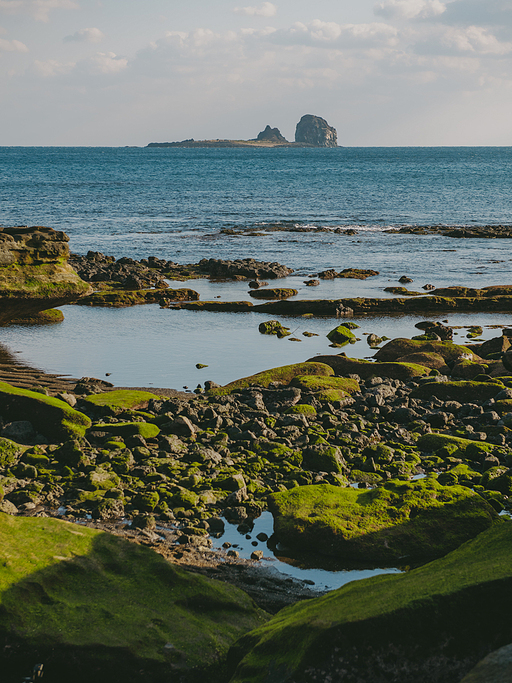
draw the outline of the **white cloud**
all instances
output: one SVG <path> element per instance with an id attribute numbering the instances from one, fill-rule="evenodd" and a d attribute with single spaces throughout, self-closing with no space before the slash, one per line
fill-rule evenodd
<path id="1" fill-rule="evenodd" d="M 387 46 L 393 46 L 397 44 L 398 29 L 388 24 L 381 23 L 359 24 L 338 24 L 334 22 L 324 22 L 317 19 L 307 24 L 297 22 L 288 29 L 277 30 L 268 37 L 271 42 L 288 45 L 305 45 L 318 47 L 343 49 L 356 48 L 367 48 Z"/>
<path id="2" fill-rule="evenodd" d="M 438 0 L 384 0 L 384 2 L 377 3 L 374 7 L 374 13 L 387 19 L 428 19 L 442 15 L 447 9 L 446 4 Z"/>
<path id="3" fill-rule="evenodd" d="M 101 30 L 97 28 L 85 28 L 77 31 L 73 34 L 64 37 L 64 42 L 82 42 L 97 43 L 102 41 L 105 37 Z"/>
<path id="4" fill-rule="evenodd" d="M 44 61 L 34 60 L 34 69 L 37 75 L 44 78 L 48 78 L 56 76 L 70 73 L 75 66 L 75 62 L 69 62 L 63 63 L 56 60 L 50 60 Z"/>
<path id="5" fill-rule="evenodd" d="M 128 62 L 127 58 L 117 56 L 114 52 L 108 52 L 106 53 L 99 53 L 80 64 L 83 69 L 93 75 L 115 75 L 126 69 Z"/>
<path id="6" fill-rule="evenodd" d="M 474 56 L 503 56 L 512 54 L 512 42 L 501 41 L 485 27 L 471 26 L 464 28 L 442 26 L 424 36 L 416 42 L 415 50 L 418 54 L 447 55 L 468 54 Z"/>
<path id="7" fill-rule="evenodd" d="M 49 18 L 50 11 L 56 9 L 78 9 L 79 5 L 72 0 L 0 0 L 0 10 L 10 14 L 25 13 L 29 14 L 33 18 L 38 21 L 47 22 Z"/>
<path id="8" fill-rule="evenodd" d="M 4 39 L 0 39 L 0 51 L 21 52 L 28 52 L 27 46 L 21 42 L 17 40 L 13 40 L 9 41 Z"/>
<path id="9" fill-rule="evenodd" d="M 259 7 L 254 6 L 242 7 L 238 7 L 234 8 L 233 12 L 249 16 L 254 16 L 271 17 L 276 15 L 277 11 L 277 6 L 270 2 L 265 2 Z"/>

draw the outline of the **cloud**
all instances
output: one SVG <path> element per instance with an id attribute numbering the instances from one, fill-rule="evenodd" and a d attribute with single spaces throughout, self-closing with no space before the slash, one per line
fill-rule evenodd
<path id="1" fill-rule="evenodd" d="M 386 0 L 383 2 L 377 3 L 374 7 L 374 13 L 387 19 L 428 19 L 439 16 L 445 13 L 447 8 L 446 4 L 438 0 Z"/>
<path id="2" fill-rule="evenodd" d="M 508 0 L 455 0 L 447 5 L 446 12 L 443 18 L 443 22 L 449 24 L 492 26 L 512 26 L 512 3 Z"/>
<path id="3" fill-rule="evenodd" d="M 491 32 L 487 28 L 476 26 L 464 27 L 452 27 L 442 26 L 431 32 L 416 43 L 414 49 L 417 54 L 450 55 L 466 54 L 476 56 L 504 56 L 512 54 L 512 42 L 501 41 Z"/>
<path id="4" fill-rule="evenodd" d="M 59 62 L 56 60 L 49 60 L 45 61 L 35 60 L 33 67 L 37 75 L 43 78 L 50 78 L 59 75 L 69 74 L 75 66 L 75 62 Z"/>
<path id="5" fill-rule="evenodd" d="M 388 24 L 381 23 L 359 24 L 338 24 L 334 22 L 324 22 L 317 19 L 307 24 L 297 22 L 287 29 L 278 30 L 269 35 L 268 40 L 274 43 L 286 45 L 302 45 L 334 49 L 367 48 L 387 46 L 393 46 L 397 44 L 398 29 Z"/>
<path id="6" fill-rule="evenodd" d="M 77 31 L 73 34 L 64 37 L 63 42 L 82 42 L 97 43 L 102 41 L 105 37 L 101 30 L 97 28 L 85 28 Z"/>
<path id="7" fill-rule="evenodd" d="M 27 46 L 21 42 L 17 40 L 13 40 L 9 41 L 4 39 L 0 39 L 0 51 L 19 52 L 28 52 Z"/>
<path id="8" fill-rule="evenodd" d="M 236 13 L 241 14 L 248 16 L 254 16 L 271 17 L 276 15 L 277 11 L 277 6 L 270 2 L 264 2 L 261 6 L 257 7 L 253 6 L 243 7 L 235 7 L 233 11 Z"/>
<path id="9" fill-rule="evenodd" d="M 49 21 L 49 14 L 51 10 L 58 9 L 78 9 L 79 5 L 72 0 L 0 0 L 0 10 L 10 14 L 27 13 L 35 20 L 45 22 Z"/>

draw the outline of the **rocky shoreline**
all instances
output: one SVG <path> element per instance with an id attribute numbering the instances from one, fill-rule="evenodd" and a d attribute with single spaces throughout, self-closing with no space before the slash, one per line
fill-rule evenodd
<path id="1" fill-rule="evenodd" d="M 45 375 L 5 354 L 0 359 L 0 582 L 3 592 L 0 620 L 0 663 L 17 681 L 27 661 L 43 661 L 54 683 L 68 680 L 72 661 L 75 680 L 155 681 L 257 683 L 270 675 L 278 682 L 326 680 L 458 683 L 483 655 L 510 642 L 509 613 L 512 491 L 512 330 L 508 329 L 486 342 L 453 343 L 453 329 L 446 324 L 422 320 L 413 339 L 368 339 L 377 352 L 371 361 L 351 358 L 338 350 L 354 339 L 358 324 L 347 319 L 377 307 L 389 312 L 421 302 L 432 312 L 432 301 L 477 310 L 507 310 L 511 287 L 477 289 L 453 288 L 407 299 L 344 299 L 333 301 L 272 301 L 249 310 L 314 314 L 345 318 L 326 335 L 337 351 L 239 379 L 222 387 L 208 381 L 194 393 L 115 387 L 105 380 Z M 187 267 L 154 258 L 137 262 L 93 253 L 70 260 L 83 280 L 99 289 L 90 296 L 84 283 L 80 303 L 103 306 L 89 297 L 113 296 L 107 305 L 126 305 L 127 293 L 151 292 L 163 307 L 250 306 L 250 302 L 193 302 L 172 302 L 166 279 L 199 277 L 251 280 L 253 292 L 266 291 L 262 280 L 286 277 L 291 271 L 277 262 L 205 260 Z M 260 565 L 279 542 L 293 559 L 308 551 L 336 566 L 402 566 L 406 573 L 358 581 L 322 596 L 309 581 L 294 580 Z M 250 560 L 241 559 L 235 546 L 212 547 L 230 523 L 255 547 Z M 274 537 L 254 533 L 254 520 L 269 510 L 274 518 Z M 374 277 L 375 271 L 318 272 L 318 278 Z M 260 333 L 287 336 L 289 331 L 276 320 L 260 324 Z M 175 586 L 164 602 L 159 596 Z M 296 642 L 298 655 L 285 643 Z M 41 310 L 40 296 L 32 315 Z M 467 604 L 477 616 L 469 619 Z"/>

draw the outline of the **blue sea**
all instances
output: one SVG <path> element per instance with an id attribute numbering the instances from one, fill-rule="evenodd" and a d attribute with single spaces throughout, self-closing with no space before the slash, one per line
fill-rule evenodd
<path id="1" fill-rule="evenodd" d="M 404 274 L 414 279 L 410 287 L 417 290 L 427 283 L 439 286 L 462 284 L 481 287 L 512 282 L 510 240 L 456 239 L 435 235 L 422 236 L 390 233 L 389 229 L 410 225 L 486 226 L 512 224 L 512 148 L 181 149 L 177 148 L 4 148 L 0 148 L 0 225 L 46 225 L 68 233 L 72 252 L 101 251 L 112 256 L 140 258 L 152 255 L 181 263 L 192 263 L 204 258 L 252 258 L 283 263 L 297 272 L 279 283 L 299 289 L 298 298 L 334 298 L 353 296 L 390 296 L 382 291 Z M 115 386 L 194 387 L 208 379 L 223 383 L 273 366 L 304 360 L 317 354 L 331 352 L 325 335 L 336 323 L 327 319 L 282 319 L 302 343 L 260 336 L 257 329 L 262 313 L 228 314 L 162 310 L 156 305 L 111 310 L 64 306 L 65 323 L 49 327 L 4 327 L 0 333 L 0 341 L 26 361 L 50 371 L 66 373 L 76 377 L 109 375 Z M 348 354 L 363 358 L 370 353 L 363 334 L 411 335 L 418 318 L 385 318 L 361 319 L 360 340 Z M 379 276 L 365 280 L 334 280 L 315 288 L 304 286 L 304 278 L 326 268 L 344 269 L 348 267 L 377 269 Z M 185 284 L 199 291 L 202 299 L 249 299 L 246 283 L 212 283 L 202 279 Z M 510 324 L 509 316 L 450 316 L 450 324 Z M 356 235 L 338 234 L 337 229 L 354 228 Z M 304 338 L 302 331 L 314 331 L 319 337 Z M 196 363 L 208 364 L 208 368 L 196 370 Z"/>

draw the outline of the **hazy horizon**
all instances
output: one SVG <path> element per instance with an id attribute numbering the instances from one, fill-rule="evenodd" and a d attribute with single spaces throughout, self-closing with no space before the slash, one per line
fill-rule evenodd
<path id="1" fill-rule="evenodd" d="M 190 0 L 184 7 L 171 0 L 53 0 L 0 0 L 0 146 L 124 147 L 187 139 L 252 139 L 267 125 L 278 128 L 289 141 L 294 139 L 295 124 L 305 112 L 321 116 L 337 129 L 340 147 L 511 147 L 512 73 L 512 1 L 504 0 L 354 0 L 286 0 L 249 4 L 227 1 Z"/>

